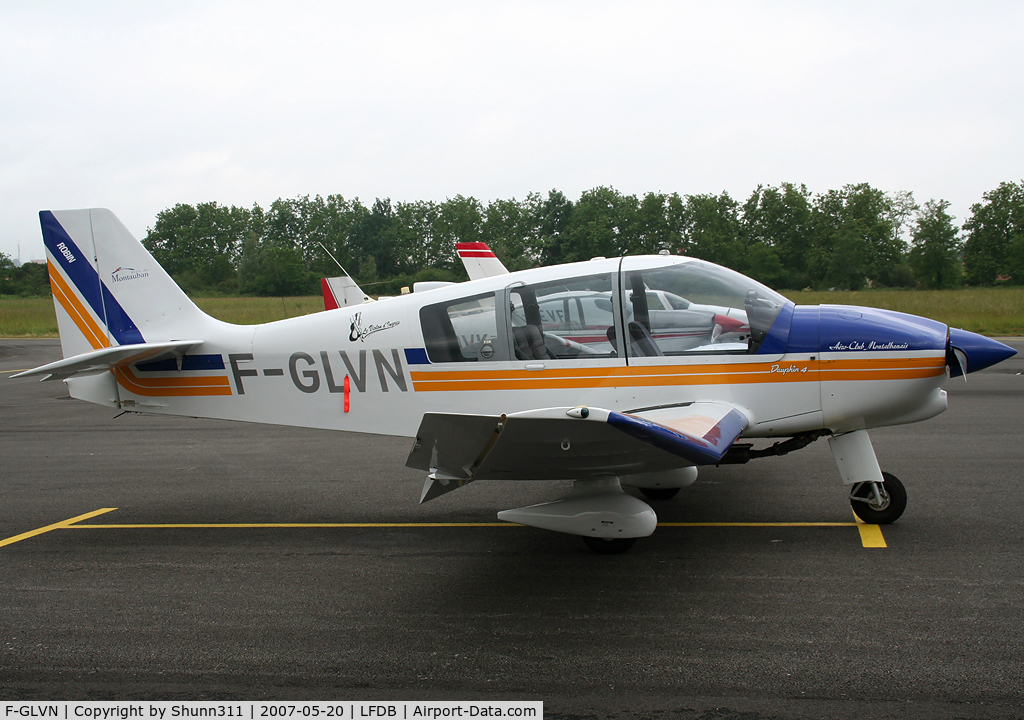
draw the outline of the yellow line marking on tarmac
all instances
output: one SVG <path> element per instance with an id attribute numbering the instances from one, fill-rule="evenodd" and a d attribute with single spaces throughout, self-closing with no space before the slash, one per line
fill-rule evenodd
<path id="1" fill-rule="evenodd" d="M 436 523 L 424 522 L 422 523 L 208 523 L 174 524 L 169 523 L 157 524 L 80 524 L 68 527 L 65 529 L 176 529 L 180 528 L 191 529 L 201 528 L 206 529 L 245 528 L 259 529 L 272 528 L 397 528 L 420 527 L 519 527 L 519 525 L 501 522 L 457 523 Z"/>
<path id="2" fill-rule="evenodd" d="M 841 522 L 667 522 L 658 524 L 659 527 L 854 527 L 857 523 Z"/>
<path id="3" fill-rule="evenodd" d="M 887 548 L 887 544 L 882 533 L 880 525 L 874 524 L 867 524 L 854 513 L 856 524 L 860 534 L 863 547 L 868 548 Z"/>
<path id="4" fill-rule="evenodd" d="M 16 543 L 23 540 L 58 529 L 65 529 L 80 521 L 89 519 L 96 516 L 116 510 L 118 508 L 102 508 L 91 512 L 81 515 L 47 526 L 26 532 L 0 541 L 0 547 Z"/>
<path id="5" fill-rule="evenodd" d="M 0 370 L 0 374 L 7 373 L 13 373 L 24 372 L 28 370 L 29 369 L 17 369 L 13 370 Z"/>
<path id="6" fill-rule="evenodd" d="M 301 523 L 159 523 L 91 524 L 80 522 L 117 509 L 113 508 L 104 508 L 34 530 L 0 541 L 0 548 L 53 530 L 172 529 L 242 529 L 335 528 L 452 528 L 475 527 L 525 527 L 516 523 L 498 522 L 408 522 L 318 523 L 307 522 Z M 855 516 L 857 522 L 659 522 L 657 527 L 858 527 L 864 548 L 887 547 L 879 526 L 866 524 Z"/>

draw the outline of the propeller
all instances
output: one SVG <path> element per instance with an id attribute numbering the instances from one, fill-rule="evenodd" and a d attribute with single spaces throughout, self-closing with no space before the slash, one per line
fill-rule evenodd
<path id="1" fill-rule="evenodd" d="M 946 362 L 951 378 L 978 371 L 996 364 L 1017 354 L 1015 349 L 995 340 L 979 334 L 960 329 L 950 328 L 947 341 Z"/>

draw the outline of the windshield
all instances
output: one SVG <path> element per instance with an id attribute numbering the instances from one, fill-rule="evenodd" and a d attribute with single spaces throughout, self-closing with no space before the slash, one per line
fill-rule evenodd
<path id="1" fill-rule="evenodd" d="M 624 306 L 630 329 L 631 335 L 642 338 L 633 348 L 633 355 L 671 355 L 685 353 L 755 353 L 778 314 L 788 301 L 775 291 L 737 272 L 703 261 L 688 261 L 654 268 L 626 271 L 624 281 Z"/>

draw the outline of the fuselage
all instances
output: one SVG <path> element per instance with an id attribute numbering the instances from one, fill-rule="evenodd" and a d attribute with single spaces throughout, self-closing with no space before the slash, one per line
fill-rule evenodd
<path id="1" fill-rule="evenodd" d="M 745 437 L 787 436 L 825 428 L 838 432 L 923 420 L 944 411 L 948 329 L 936 321 L 882 310 L 837 306 L 797 306 L 752 280 L 709 263 L 678 257 L 651 256 L 599 260 L 507 274 L 257 326 L 236 326 L 205 318 L 193 334 L 205 339 L 199 352 L 179 359 L 117 369 L 120 408 L 412 437 L 426 411 L 497 415 L 545 407 L 584 405 L 622 412 L 706 400 L 731 403 L 750 418 Z M 689 299 L 704 312 L 675 313 L 647 306 L 645 291 L 670 292 Z M 732 323 L 726 333 L 715 317 L 747 317 L 746 334 Z M 532 323 L 541 334 L 531 344 L 525 339 Z M 89 378 L 69 380 L 74 395 L 76 386 Z"/>

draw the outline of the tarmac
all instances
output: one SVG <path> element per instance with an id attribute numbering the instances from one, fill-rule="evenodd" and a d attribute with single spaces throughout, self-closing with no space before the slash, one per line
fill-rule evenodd
<path id="1" fill-rule="evenodd" d="M 404 466 L 409 439 L 193 419 L 126 414 L 69 399 L 63 383 L 8 378 L 11 373 L 60 358 L 57 340 L 0 340 L 0 700 L 540 699 L 549 718 L 739 719 L 786 718 L 1023 718 L 1024 702 L 1024 352 L 989 370 L 948 381 L 949 411 L 927 422 L 870 432 L 882 467 L 903 479 L 910 498 L 905 516 L 880 530 L 884 547 L 872 546 L 854 519 L 826 440 L 782 458 L 702 470 L 698 482 L 671 501 L 652 503 L 663 526 L 622 556 L 593 555 L 578 538 L 496 522 L 496 511 L 558 498 L 568 484 L 478 482 L 419 506 L 423 474 Z M 1024 351 L 1024 338 L 1005 341 Z"/>

